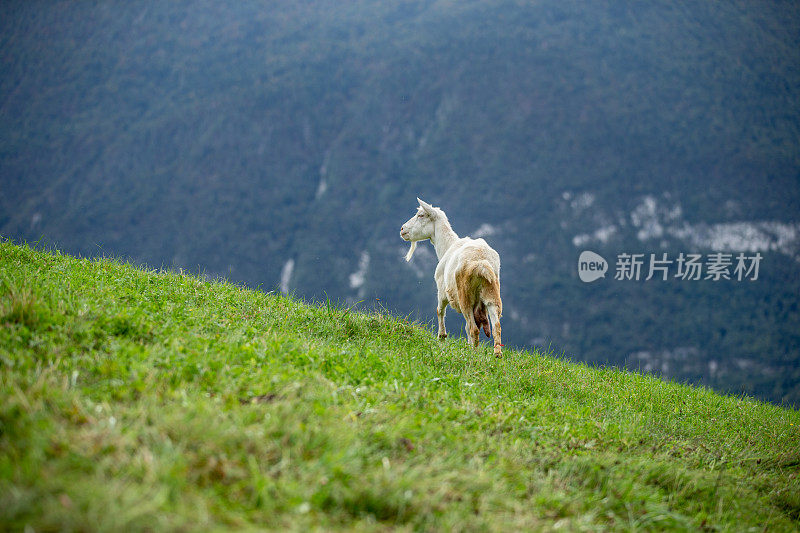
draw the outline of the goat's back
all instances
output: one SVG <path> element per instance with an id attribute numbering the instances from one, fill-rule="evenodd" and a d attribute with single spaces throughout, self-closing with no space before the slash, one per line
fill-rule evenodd
<path id="1" fill-rule="evenodd" d="M 454 275 L 456 270 L 460 265 L 464 264 L 477 262 L 481 260 L 486 260 L 497 277 L 499 282 L 500 262 L 499 254 L 487 244 L 484 239 L 472 239 L 468 237 L 464 237 L 459 239 L 451 246 L 440 260 L 436 270 L 435 277 L 441 276 L 445 278 L 449 278 L 454 281 Z"/>

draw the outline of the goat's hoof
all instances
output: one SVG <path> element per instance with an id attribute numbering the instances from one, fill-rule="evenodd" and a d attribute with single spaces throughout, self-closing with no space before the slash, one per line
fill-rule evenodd
<path id="1" fill-rule="evenodd" d="M 500 358 L 501 358 L 502 350 L 500 346 L 495 346 L 494 351 L 495 357 Z"/>
<path id="2" fill-rule="evenodd" d="M 447 334 L 445 333 L 443 334 L 439 334 L 438 337 L 439 340 L 443 340 L 447 338 Z"/>

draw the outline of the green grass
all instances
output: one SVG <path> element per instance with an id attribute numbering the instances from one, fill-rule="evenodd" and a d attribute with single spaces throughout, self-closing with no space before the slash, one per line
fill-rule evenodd
<path id="1" fill-rule="evenodd" d="M 630 372 L 573 364 L 544 353 L 507 350 L 499 361 L 486 345 L 474 352 L 460 339 L 439 342 L 429 330 L 382 312 L 357 312 L 249 290 L 227 282 L 209 282 L 185 274 L 144 270 L 110 259 L 91 261 L 0 242 L 0 530 L 214 530 L 219 529 L 420 530 L 637 529 L 796 530 L 800 525 L 800 413 L 746 398 L 735 398 Z"/>

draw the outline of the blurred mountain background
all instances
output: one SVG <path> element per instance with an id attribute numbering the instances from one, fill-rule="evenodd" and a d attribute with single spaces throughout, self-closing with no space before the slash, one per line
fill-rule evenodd
<path id="1" fill-rule="evenodd" d="M 533 2 L 493 0 L 472 1 L 130 2 L 13 1 L 0 3 L 0 236 L 45 242 L 72 254 L 117 256 L 148 265 L 182 268 L 299 296 L 370 308 L 377 305 L 432 325 L 435 318 L 434 252 L 426 243 L 408 264 L 398 227 L 414 213 L 417 196 L 444 209 L 459 235 L 483 236 L 501 255 L 505 342 L 509 345 L 549 347 L 577 361 L 623 366 L 785 404 L 800 405 L 800 6 L 793 1 Z M 682 280 L 678 279 L 614 280 L 615 260 L 621 253 L 666 254 L 762 254 L 758 280 Z M 605 279 L 583 284 L 577 276 L 577 255 L 589 248 L 611 263 Z M 447 320 L 450 333 L 463 333 L 462 317 L 451 310 Z"/>

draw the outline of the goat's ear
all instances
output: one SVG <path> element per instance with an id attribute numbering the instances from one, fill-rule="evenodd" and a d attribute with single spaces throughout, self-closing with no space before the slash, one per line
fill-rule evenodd
<path id="1" fill-rule="evenodd" d="M 417 198 L 419 204 L 423 209 L 426 212 L 431 216 L 435 215 L 434 207 L 431 205 L 423 201 L 419 198 Z"/>

